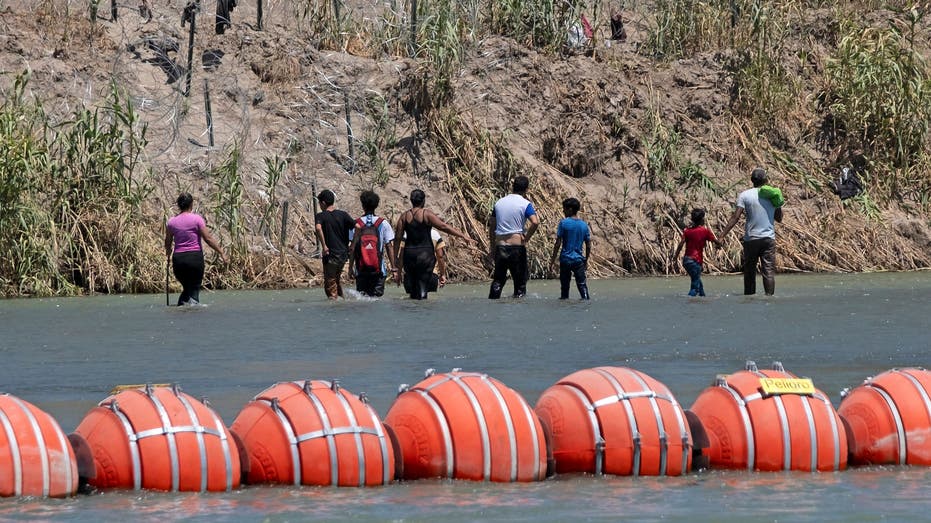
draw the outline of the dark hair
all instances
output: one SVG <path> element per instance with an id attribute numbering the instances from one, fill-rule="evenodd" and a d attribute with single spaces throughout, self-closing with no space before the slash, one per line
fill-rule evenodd
<path id="1" fill-rule="evenodd" d="M 702 208 L 696 208 L 691 211 L 691 220 L 695 226 L 703 225 L 705 221 L 705 210 Z"/>
<path id="2" fill-rule="evenodd" d="M 767 181 L 767 174 L 766 170 L 760 167 L 755 167 L 751 173 L 751 181 L 755 187 L 762 185 Z"/>
<path id="3" fill-rule="evenodd" d="M 529 186 L 529 179 L 525 176 L 518 176 L 513 180 L 512 187 L 512 192 L 515 193 L 522 194 L 526 192 Z"/>
<path id="4" fill-rule="evenodd" d="M 577 214 L 581 207 L 580 201 L 575 198 L 571 197 L 567 198 L 563 201 L 563 208 L 569 215 L 573 216 Z"/>
<path id="5" fill-rule="evenodd" d="M 186 192 L 182 192 L 177 198 L 176 202 L 180 210 L 184 211 L 192 209 L 193 204 L 193 198 L 191 194 Z"/>
<path id="6" fill-rule="evenodd" d="M 317 199 L 328 207 L 334 204 L 335 200 L 335 195 L 332 191 L 328 189 L 324 189 L 318 194 Z"/>
<path id="7" fill-rule="evenodd" d="M 377 208 L 380 202 L 380 198 L 375 192 L 370 190 L 365 190 L 360 195 L 360 202 L 362 206 L 364 211 L 368 214 L 373 213 Z"/>
<path id="8" fill-rule="evenodd" d="M 419 189 L 414 189 L 410 194 L 410 201 L 413 207 L 422 207 L 425 202 L 425 192 Z"/>

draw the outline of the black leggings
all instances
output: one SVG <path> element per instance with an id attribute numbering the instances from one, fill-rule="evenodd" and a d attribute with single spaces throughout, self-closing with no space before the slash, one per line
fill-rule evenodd
<path id="1" fill-rule="evenodd" d="M 430 246 L 425 248 L 423 247 L 405 248 L 403 255 L 403 263 L 406 280 L 409 278 L 410 288 L 408 291 L 411 299 L 426 299 L 429 291 L 434 268 L 436 263 L 434 248 Z"/>
<path id="2" fill-rule="evenodd" d="M 181 283 L 183 290 L 178 300 L 178 305 L 184 305 L 192 302 L 195 303 L 199 302 L 199 292 L 202 282 L 205 268 L 203 251 L 187 251 L 189 252 L 174 253 L 172 257 L 172 262 L 173 272 L 177 280 Z"/>

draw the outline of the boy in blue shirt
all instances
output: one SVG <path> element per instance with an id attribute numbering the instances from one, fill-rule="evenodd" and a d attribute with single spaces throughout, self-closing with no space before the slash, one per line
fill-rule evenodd
<path id="1" fill-rule="evenodd" d="M 591 246 L 590 231 L 586 222 L 576 217 L 580 209 L 580 202 L 574 198 L 566 198 L 563 203 L 563 210 L 565 217 L 558 225 L 556 238 L 550 262 L 550 270 L 554 268 L 557 255 L 559 255 L 561 294 L 560 299 L 568 299 L 569 293 L 570 279 L 574 276 L 581 299 L 585 300 L 589 299 L 589 294 L 586 279 L 587 260 L 590 254 Z M 583 242 L 585 246 L 585 255 L 582 254 L 582 246 Z"/>

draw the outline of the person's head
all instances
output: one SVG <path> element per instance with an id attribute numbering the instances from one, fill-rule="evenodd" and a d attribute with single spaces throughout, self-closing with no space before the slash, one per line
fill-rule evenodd
<path id="1" fill-rule="evenodd" d="M 754 187 L 759 187 L 765 184 L 768 179 L 766 170 L 760 167 L 755 167 L 751 173 L 751 181 Z"/>
<path id="2" fill-rule="evenodd" d="M 696 208 L 691 211 L 691 218 L 693 226 L 699 226 L 704 225 L 705 221 L 705 210 L 702 208 Z"/>
<path id="3" fill-rule="evenodd" d="M 419 189 L 414 189 L 410 194 L 410 200 L 412 207 L 423 207 L 425 203 L 425 192 Z"/>
<path id="4" fill-rule="evenodd" d="M 328 189 L 324 189 L 318 194 L 317 198 L 320 204 L 325 208 L 332 206 L 335 202 L 335 195 L 332 191 Z"/>
<path id="5" fill-rule="evenodd" d="M 367 190 L 360 193 L 360 202 L 366 214 L 373 214 L 377 208 L 380 202 L 380 197 L 373 191 Z"/>
<path id="6" fill-rule="evenodd" d="M 575 198 L 571 197 L 567 198 L 563 201 L 563 212 L 566 217 L 572 217 L 576 215 L 579 211 L 581 207 L 580 202 Z"/>
<path id="7" fill-rule="evenodd" d="M 178 196 L 176 201 L 178 208 L 182 211 L 190 211 L 193 206 L 193 198 L 191 194 L 186 192 L 183 192 Z"/>
<path id="8" fill-rule="evenodd" d="M 512 192 L 518 194 L 525 194 L 529 186 L 529 179 L 524 175 L 516 177 L 513 181 L 512 186 Z"/>

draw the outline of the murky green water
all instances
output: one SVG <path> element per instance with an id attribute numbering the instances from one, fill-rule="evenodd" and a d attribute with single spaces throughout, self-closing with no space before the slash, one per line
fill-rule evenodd
<path id="1" fill-rule="evenodd" d="M 386 415 L 400 383 L 417 383 L 425 369 L 483 371 L 523 394 L 531 404 L 556 380 L 577 370 L 601 365 L 630 366 L 664 382 L 687 408 L 717 374 L 739 370 L 748 358 L 765 367 L 777 359 L 790 371 L 810 378 L 838 404 L 839 391 L 892 367 L 929 366 L 928 325 L 931 273 L 778 276 L 776 298 L 742 297 L 739 277 L 706 277 L 707 299 L 687 299 L 688 277 L 593 281 L 591 302 L 557 301 L 558 281 L 531 281 L 525 300 L 490 302 L 485 285 L 450 286 L 423 303 L 409 301 L 394 287 L 384 299 L 325 302 L 322 290 L 205 293 L 206 307 L 191 309 L 166 308 L 163 295 L 0 301 L 0 390 L 28 400 L 53 415 L 68 433 L 115 384 L 176 382 L 195 397 L 206 397 L 229 424 L 254 395 L 279 380 L 337 378 L 352 393 L 366 392 L 380 415 Z M 432 521 L 613 519 L 733 521 L 925 519 L 931 469 L 888 466 L 821 474 L 773 474 L 713 471 L 679 478 L 638 478 L 561 476 L 536 484 L 505 485 L 454 481 L 415 481 L 368 489 L 249 487 L 227 494 L 171 494 L 147 492 L 113 492 L 64 500 L 0 500 L 0 519 L 33 518 L 91 521 L 116 519 L 121 513 L 144 519 L 308 521 L 312 520 Z"/>

